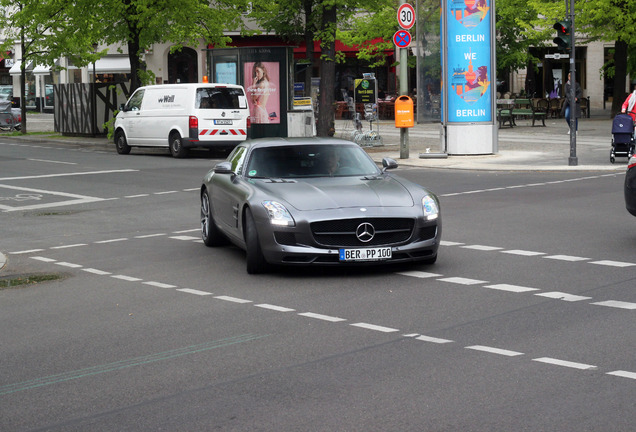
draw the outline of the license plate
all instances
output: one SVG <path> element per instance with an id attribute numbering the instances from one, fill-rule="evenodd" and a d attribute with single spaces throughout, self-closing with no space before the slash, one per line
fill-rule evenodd
<path id="1" fill-rule="evenodd" d="M 392 251 L 390 247 L 383 247 L 379 248 L 370 248 L 348 249 L 339 249 L 339 261 L 367 261 L 386 260 L 392 258 Z"/>
<path id="2" fill-rule="evenodd" d="M 214 124 L 217 125 L 232 125 L 232 120 L 214 120 Z"/>

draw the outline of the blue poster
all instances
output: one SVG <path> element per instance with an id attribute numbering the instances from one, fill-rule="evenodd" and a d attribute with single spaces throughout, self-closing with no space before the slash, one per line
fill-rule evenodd
<path id="1" fill-rule="evenodd" d="M 490 85 L 493 73 L 490 69 L 492 59 L 491 46 L 491 29 L 490 0 L 447 0 L 447 16 L 448 56 L 446 74 L 446 80 L 448 84 L 448 122 L 492 122 L 492 98 Z"/>

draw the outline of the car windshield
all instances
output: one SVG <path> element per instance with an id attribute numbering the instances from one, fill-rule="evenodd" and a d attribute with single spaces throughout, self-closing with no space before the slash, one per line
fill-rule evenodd
<path id="1" fill-rule="evenodd" d="M 253 150 L 245 172 L 247 177 L 256 178 L 290 178 L 313 177 L 331 177 L 377 175 L 379 171 L 376 165 L 363 149 L 355 145 L 331 145 L 319 145 L 281 146 L 257 148 Z"/>

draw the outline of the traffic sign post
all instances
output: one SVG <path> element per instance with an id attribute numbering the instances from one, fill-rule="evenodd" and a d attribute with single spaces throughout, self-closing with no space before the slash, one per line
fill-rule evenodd
<path id="1" fill-rule="evenodd" d="M 408 30 L 412 28 L 415 23 L 415 12 L 414 7 L 407 3 L 404 3 L 398 8 L 397 15 L 398 22 L 401 28 Z"/>

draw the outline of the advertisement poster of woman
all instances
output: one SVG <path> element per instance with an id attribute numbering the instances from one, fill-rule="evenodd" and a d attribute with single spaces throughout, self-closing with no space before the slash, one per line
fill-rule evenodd
<path id="1" fill-rule="evenodd" d="M 246 62 L 244 65 L 244 75 L 245 77 L 248 102 L 250 110 L 251 122 L 255 124 L 276 124 L 280 123 L 280 98 L 277 84 L 279 81 L 279 62 Z"/>

